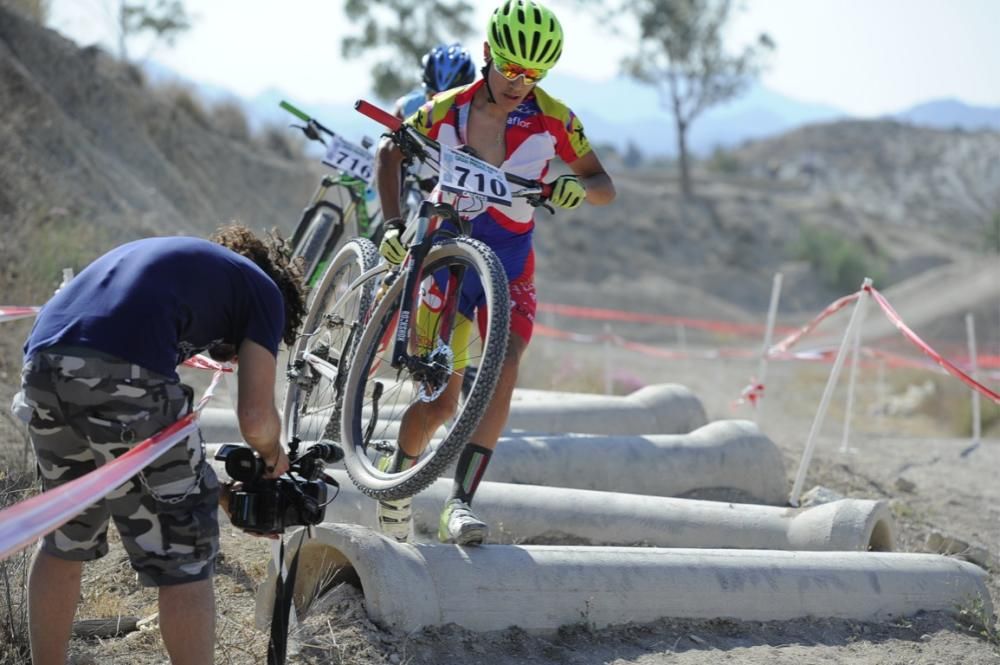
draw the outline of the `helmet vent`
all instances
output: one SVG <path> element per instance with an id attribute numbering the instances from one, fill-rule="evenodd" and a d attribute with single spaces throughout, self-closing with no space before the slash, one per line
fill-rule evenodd
<path id="1" fill-rule="evenodd" d="M 536 24 L 541 25 L 543 21 L 541 10 L 536 6 L 533 9 L 534 18 Z"/>
<path id="2" fill-rule="evenodd" d="M 514 43 L 509 26 L 505 24 L 502 29 L 505 40 L 499 40 L 501 45 L 502 46 L 509 51 L 513 52 L 512 51 L 514 47 Z"/>
<path id="3" fill-rule="evenodd" d="M 550 39 L 546 41 L 546 42 L 542 50 L 539 54 L 537 60 L 543 62 L 547 62 L 550 60 L 546 60 L 546 55 L 553 44 L 553 41 Z"/>
<path id="4" fill-rule="evenodd" d="M 519 54 L 522 57 L 526 56 L 527 52 L 527 43 L 526 36 L 524 31 L 518 31 L 518 40 L 520 49 Z"/>
<path id="5" fill-rule="evenodd" d="M 536 31 L 533 35 L 531 48 L 529 56 L 530 60 L 535 60 L 540 40 L 540 33 Z"/>

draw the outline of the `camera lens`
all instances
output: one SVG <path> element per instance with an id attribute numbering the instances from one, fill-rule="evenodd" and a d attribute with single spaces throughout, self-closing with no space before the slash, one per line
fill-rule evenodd
<path id="1" fill-rule="evenodd" d="M 225 468 L 226 472 L 232 479 L 244 482 L 252 481 L 262 477 L 265 471 L 265 464 L 263 460 L 256 456 L 253 450 L 249 448 L 237 448 L 229 453 L 225 460 Z"/>
<path id="2" fill-rule="evenodd" d="M 327 463 L 334 463 L 343 459 L 344 455 L 343 451 L 337 444 L 320 442 L 313 445 L 309 450 L 315 451 L 315 455 Z"/>

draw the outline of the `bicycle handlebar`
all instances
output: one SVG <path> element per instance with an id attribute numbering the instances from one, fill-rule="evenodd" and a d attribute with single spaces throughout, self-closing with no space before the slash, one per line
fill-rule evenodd
<path id="1" fill-rule="evenodd" d="M 394 134 L 398 134 L 403 131 L 410 140 L 415 140 L 426 145 L 436 151 L 440 152 L 440 143 L 414 130 L 395 116 L 364 100 L 356 100 L 355 109 L 364 115 L 387 127 Z M 552 190 L 551 184 L 525 178 L 509 173 L 503 172 L 509 183 L 522 187 L 537 190 L 542 199 L 546 200 L 550 197 Z M 534 194 L 527 194 L 528 198 Z"/>
<path id="2" fill-rule="evenodd" d="M 310 117 L 306 114 L 290 103 L 286 101 L 282 100 L 279 105 L 283 109 L 289 112 L 300 119 L 305 122 L 310 122 Z"/>
<path id="3" fill-rule="evenodd" d="M 355 103 L 355 109 L 366 116 L 385 126 L 392 131 L 398 131 L 402 126 L 402 120 L 374 105 L 364 100 L 357 100 Z"/>
<path id="4" fill-rule="evenodd" d="M 318 139 L 309 133 L 309 127 L 312 127 L 332 137 L 337 136 L 334 132 L 324 126 L 317 120 L 313 118 L 287 101 L 282 100 L 278 106 L 284 110 L 290 113 L 301 120 L 306 123 L 307 127 L 303 128 L 296 125 L 292 126 L 302 129 L 310 139 L 317 140 Z"/>

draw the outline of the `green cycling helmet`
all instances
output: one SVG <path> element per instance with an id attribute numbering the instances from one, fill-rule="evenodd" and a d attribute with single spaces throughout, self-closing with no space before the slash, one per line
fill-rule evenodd
<path id="1" fill-rule="evenodd" d="M 492 12 L 487 29 L 488 44 L 493 54 L 526 68 L 548 70 L 556 64 L 561 54 L 563 46 L 563 32 L 560 24 L 553 11 L 533 0 L 508 0 Z"/>

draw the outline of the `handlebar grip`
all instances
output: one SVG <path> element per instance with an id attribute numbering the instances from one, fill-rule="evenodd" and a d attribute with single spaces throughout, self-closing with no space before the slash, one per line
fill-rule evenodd
<path id="1" fill-rule="evenodd" d="M 541 183 L 541 188 L 542 190 L 541 195 L 546 201 L 550 199 L 554 188 L 551 183 Z"/>
<path id="2" fill-rule="evenodd" d="M 357 100 L 354 105 L 355 109 L 361 113 L 385 126 L 392 131 L 398 130 L 402 125 L 402 121 L 398 118 L 364 100 Z"/>
<path id="3" fill-rule="evenodd" d="M 288 102 L 283 100 L 282 99 L 279 106 L 283 109 L 287 111 L 297 117 L 303 121 L 308 123 L 310 121 L 310 117 L 306 114 Z"/>

